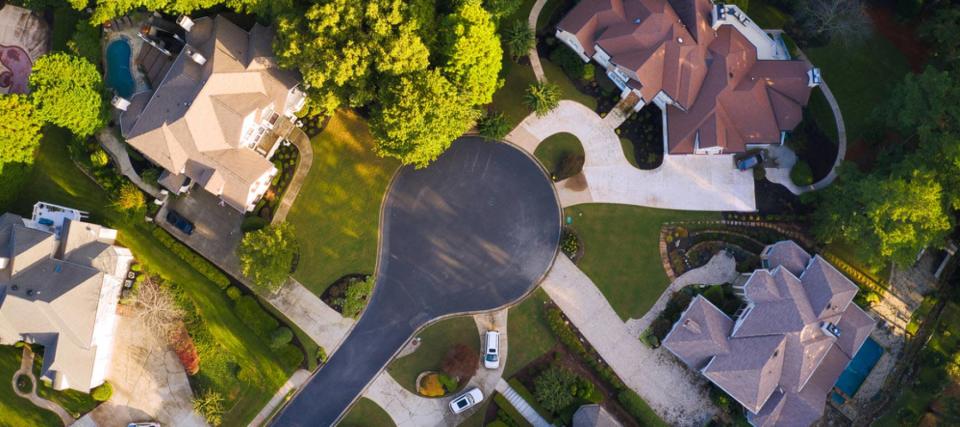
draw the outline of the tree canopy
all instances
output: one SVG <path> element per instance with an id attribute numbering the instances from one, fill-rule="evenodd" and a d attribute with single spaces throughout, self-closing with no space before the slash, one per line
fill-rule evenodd
<path id="1" fill-rule="evenodd" d="M 0 97 L 0 149 L 0 172 L 5 164 L 15 163 L 32 164 L 34 153 L 39 144 L 41 133 L 42 121 L 37 116 L 32 104 L 26 96 L 17 94 L 9 94 Z"/>
<path id="2" fill-rule="evenodd" d="M 278 225 L 272 225 L 257 231 L 245 234 L 237 251 L 243 274 L 252 280 L 255 286 L 265 291 L 274 292 L 281 288 L 290 272 L 297 247 L 292 225 L 282 223 Z"/>
<path id="3" fill-rule="evenodd" d="M 31 96 L 38 115 L 47 122 L 67 129 L 81 137 L 92 135 L 103 123 L 102 113 L 103 105 L 101 94 L 102 84 L 101 75 L 93 64 L 83 58 L 63 53 L 52 53 L 39 58 L 34 65 L 30 76 Z"/>

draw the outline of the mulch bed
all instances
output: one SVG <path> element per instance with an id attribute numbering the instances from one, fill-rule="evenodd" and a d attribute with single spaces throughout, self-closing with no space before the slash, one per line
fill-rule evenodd
<path id="1" fill-rule="evenodd" d="M 342 313 L 342 307 L 338 301 L 345 296 L 346 289 L 353 283 L 367 279 L 367 274 L 356 273 L 346 275 L 337 280 L 325 290 L 321 296 L 321 300 L 339 313 Z"/>

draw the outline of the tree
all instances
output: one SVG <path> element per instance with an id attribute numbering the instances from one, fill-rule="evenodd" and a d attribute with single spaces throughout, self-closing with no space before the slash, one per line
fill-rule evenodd
<path id="1" fill-rule="evenodd" d="M 278 225 L 272 225 L 257 231 L 245 234 L 237 250 L 243 274 L 252 280 L 254 286 L 264 291 L 275 292 L 280 289 L 290 272 L 297 249 L 293 226 L 285 222 Z"/>
<path id="2" fill-rule="evenodd" d="M 221 394 L 212 390 L 207 390 L 193 400 L 193 406 L 195 411 L 204 417 L 208 424 L 212 426 L 219 426 L 222 422 L 222 417 L 224 412 L 223 403 L 223 398 Z"/>
<path id="3" fill-rule="evenodd" d="M 552 83 L 546 82 L 539 82 L 529 86 L 523 100 L 529 108 L 535 112 L 537 116 L 544 116 L 559 105 L 560 94 L 560 90 L 558 86 Z"/>
<path id="4" fill-rule="evenodd" d="M 121 186 L 115 203 L 117 207 L 124 211 L 132 213 L 141 212 L 145 210 L 146 204 L 143 192 L 134 184 L 132 182 L 126 181 Z"/>
<path id="5" fill-rule="evenodd" d="M 338 301 L 341 308 L 342 314 L 346 317 L 357 318 L 364 309 L 373 290 L 376 278 L 372 275 L 361 281 L 356 281 L 351 283 L 346 290 L 345 296 Z"/>
<path id="6" fill-rule="evenodd" d="M 492 100 L 493 94 L 502 84 L 498 77 L 502 65 L 501 60 L 503 53 L 495 27 L 489 13 L 482 8 L 480 0 L 462 0 L 454 12 L 444 19 L 441 44 L 438 55 L 443 59 L 442 71 L 455 88 L 458 101 L 473 106 L 489 104 Z"/>
<path id="7" fill-rule="evenodd" d="M 85 19 L 79 19 L 76 24 L 75 31 L 71 38 L 67 43 L 67 47 L 73 54 L 86 59 L 92 63 L 100 62 L 101 52 L 100 27 L 94 25 Z"/>
<path id="8" fill-rule="evenodd" d="M 376 149 L 379 155 L 399 158 L 403 163 L 424 167 L 442 154 L 454 140 L 472 127 L 481 113 L 473 106 L 465 103 L 457 95 L 457 89 L 437 69 L 402 77 L 394 84 L 385 88 L 380 105 L 373 110 L 370 122 L 371 132 L 377 140 Z"/>
<path id="9" fill-rule="evenodd" d="M 955 69 L 960 63 L 960 8 L 948 6 L 936 9 L 929 18 L 923 20 L 919 28 L 919 35 L 933 51 L 933 61 L 942 65 L 946 69 Z"/>
<path id="10" fill-rule="evenodd" d="M 940 71 L 932 67 L 927 67 L 922 74 L 907 73 L 903 81 L 894 90 L 885 106 L 881 109 L 885 123 L 892 126 L 905 137 L 919 135 L 922 141 L 930 138 L 936 133 L 960 129 L 960 105 L 956 101 L 960 96 L 960 81 L 948 72 Z"/>
<path id="11" fill-rule="evenodd" d="M 136 319 L 145 330 L 153 331 L 156 335 L 164 340 L 171 339 L 172 334 L 179 326 L 184 318 L 185 312 L 177 303 L 168 288 L 162 286 L 158 278 L 146 274 L 146 279 L 138 285 L 131 302 L 132 306 L 136 309 L 135 313 Z"/>
<path id="12" fill-rule="evenodd" d="M 82 138 L 91 135 L 103 125 L 102 112 L 103 104 L 101 95 L 102 83 L 100 74 L 92 63 L 83 58 L 63 53 L 52 53 L 40 57 L 34 65 L 30 76 L 31 96 L 39 117 L 48 122 L 67 129 Z"/>
<path id="13" fill-rule="evenodd" d="M 451 376 L 459 378 L 462 382 L 475 374 L 479 366 L 480 361 L 478 353 L 465 344 L 459 343 L 449 349 L 442 362 L 441 367 L 442 371 Z"/>
<path id="14" fill-rule="evenodd" d="M 577 384 L 577 376 L 570 371 L 564 368 L 557 366 L 551 366 L 534 379 L 534 396 L 543 408 L 554 413 L 559 412 L 574 402 L 575 397 L 571 392 L 572 388 Z"/>
<path id="15" fill-rule="evenodd" d="M 19 94 L 7 94 L 0 97 L 0 149 L 0 172 L 5 164 L 12 163 L 32 164 L 41 136 L 41 129 L 42 123 L 37 116 L 35 110 L 27 97 Z"/>
<path id="16" fill-rule="evenodd" d="M 509 133 L 510 128 L 506 118 L 502 113 L 495 111 L 489 111 L 487 114 L 479 119 L 477 125 L 478 130 L 481 136 L 491 140 L 501 140 Z"/>
<path id="17" fill-rule="evenodd" d="M 823 37 L 827 40 L 838 40 L 841 45 L 848 45 L 865 40 L 869 34 L 870 24 L 860 0 L 810 0 L 803 2 L 799 2 L 798 19 L 801 29 L 816 37 Z"/>
<path id="18" fill-rule="evenodd" d="M 503 42 L 514 62 L 525 56 L 534 48 L 536 43 L 534 31 L 525 20 L 516 20 L 507 26 L 504 31 L 504 37 Z"/>

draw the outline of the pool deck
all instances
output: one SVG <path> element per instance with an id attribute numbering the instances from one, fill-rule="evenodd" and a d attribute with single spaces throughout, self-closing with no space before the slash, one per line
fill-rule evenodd
<path id="1" fill-rule="evenodd" d="M 894 329 L 894 333 L 878 328 L 871 334 L 871 338 L 885 350 L 866 378 L 861 384 L 856 394 L 843 405 L 836 405 L 828 397 L 828 404 L 834 407 L 849 419 L 856 419 L 860 412 L 876 393 L 880 391 L 886 379 L 893 369 L 896 362 L 901 356 L 904 343 L 904 337 L 901 331 Z"/>

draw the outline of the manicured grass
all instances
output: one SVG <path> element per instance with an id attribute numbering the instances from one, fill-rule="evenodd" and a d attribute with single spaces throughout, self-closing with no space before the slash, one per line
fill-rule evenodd
<path id="1" fill-rule="evenodd" d="M 364 398 L 360 398 L 350 409 L 338 425 L 340 427 L 386 427 L 397 426 L 387 412 L 370 399 Z"/>
<path id="2" fill-rule="evenodd" d="M 493 400 L 491 396 L 485 396 L 485 399 L 470 417 L 469 417 L 461 423 L 460 423 L 458 427 L 484 427 L 484 420 L 487 409 Z"/>
<path id="3" fill-rule="evenodd" d="M 62 407 L 76 419 L 98 407 L 99 402 L 95 401 L 90 394 L 68 389 L 60 391 L 52 389 L 52 383 L 41 379 L 41 373 L 43 362 L 43 356 L 40 354 L 35 354 L 32 370 L 34 375 L 38 382 L 36 390 L 37 394 L 42 398 L 50 400 L 58 404 Z"/>
<path id="4" fill-rule="evenodd" d="M 807 107 L 814 121 L 821 130 L 828 136 L 835 147 L 839 140 L 838 135 L 838 131 L 833 113 L 827 101 L 823 92 L 820 88 L 815 88 L 811 93 Z M 846 126 L 847 121 L 845 117 L 844 122 Z M 841 108 L 841 114 L 845 115 Z M 848 143 L 852 141 L 848 139 Z"/>
<path id="5" fill-rule="evenodd" d="M 669 283 L 663 268 L 659 251 L 659 230 L 665 221 L 719 219 L 719 214 L 714 212 L 697 212 L 675 211 L 611 204 L 586 204 L 565 209 L 565 216 L 573 219 L 571 226 L 579 236 L 584 248 L 584 256 L 578 265 L 592 280 L 605 296 L 620 317 L 624 319 L 642 317 L 651 307 Z"/>
<path id="6" fill-rule="evenodd" d="M 53 27 L 51 33 L 51 48 L 55 51 L 65 51 L 67 47 L 67 42 L 73 35 L 75 31 L 77 22 L 80 18 L 79 12 L 68 5 L 64 5 L 53 10 Z"/>
<path id="7" fill-rule="evenodd" d="M 629 163 L 634 167 L 639 168 L 639 165 L 636 160 L 635 148 L 633 142 L 626 138 L 621 137 L 620 139 L 621 147 L 623 151 L 624 155 Z"/>
<path id="8" fill-rule="evenodd" d="M 789 19 L 788 15 L 780 10 L 776 7 L 768 4 L 762 0 L 752 0 L 749 4 L 747 14 L 757 25 L 764 29 L 782 29 Z"/>
<path id="9" fill-rule="evenodd" d="M 286 220 L 295 227 L 300 238 L 301 257 L 294 277 L 318 295 L 343 275 L 356 273 L 373 274 L 376 263 L 380 206 L 388 184 L 399 164 L 396 160 L 377 157 L 373 150 L 373 140 L 365 121 L 352 111 L 341 111 L 334 115 L 324 131 L 312 140 L 314 158 L 312 168 Z"/>
<path id="10" fill-rule="evenodd" d="M 586 106 L 592 110 L 596 110 L 597 106 L 596 98 L 580 92 L 568 76 L 563 71 L 559 66 L 545 58 L 541 58 L 541 63 L 546 77 L 548 81 L 557 85 L 561 91 L 561 99 L 566 99 L 578 102 Z"/>
<path id="11" fill-rule="evenodd" d="M 472 316 L 462 316 L 439 321 L 429 326 L 416 335 L 421 338 L 421 343 L 415 352 L 404 357 L 396 359 L 388 365 L 387 371 L 401 386 L 416 394 L 416 379 L 419 374 L 425 371 L 439 371 L 444 357 L 455 344 L 464 344 L 476 351 L 479 356 L 480 349 L 480 335 Z"/>
<path id="12" fill-rule="evenodd" d="M 192 378 L 192 383 L 219 391 L 224 395 L 226 412 L 223 419 L 223 425 L 246 425 L 298 366 L 283 366 L 280 358 L 269 350 L 269 343 L 253 333 L 232 311 L 230 301 L 216 285 L 157 242 L 151 235 L 152 226 L 138 219 L 131 219 L 114 209 L 112 203 L 104 192 L 75 166 L 69 158 L 66 147 L 69 136 L 62 130 L 51 128 L 46 130 L 29 184 L 23 187 L 17 200 L 9 206 L 0 206 L 0 212 L 10 211 L 29 216 L 34 202 L 41 200 L 76 208 L 90 213 L 90 220 L 119 230 L 119 243 L 130 248 L 136 259 L 171 283 L 177 284 L 203 317 L 199 327 L 205 329 L 217 347 L 216 353 L 235 365 L 255 372 L 251 380 L 243 383 L 233 375 L 208 375 L 202 366 L 200 374 Z"/>
<path id="13" fill-rule="evenodd" d="M 14 374 L 20 367 L 22 349 L 11 346 L 0 346 L 0 425 L 12 427 L 57 426 L 62 424 L 59 417 L 52 412 L 35 406 L 28 400 L 16 395 L 11 384 Z"/>
<path id="14" fill-rule="evenodd" d="M 567 133 L 559 133 L 548 137 L 541 142 L 537 147 L 535 151 L 535 156 L 549 173 L 556 173 L 559 166 L 564 157 L 571 155 L 584 155 L 584 150 L 581 143 L 574 135 Z"/>
<path id="15" fill-rule="evenodd" d="M 537 81 L 530 65 L 525 63 L 520 65 L 505 57 L 503 63 L 503 67 L 500 75 L 504 80 L 504 84 L 494 95 L 490 109 L 503 113 L 511 129 L 520 123 L 531 111 L 524 102 L 523 98 L 528 87 Z"/>
<path id="16" fill-rule="evenodd" d="M 556 346 L 558 342 L 548 325 L 544 311 L 545 303 L 549 302 L 549 296 L 539 288 L 521 303 L 509 309 L 508 318 L 508 348 L 503 377 L 507 379 L 536 359 L 544 355 Z"/>

